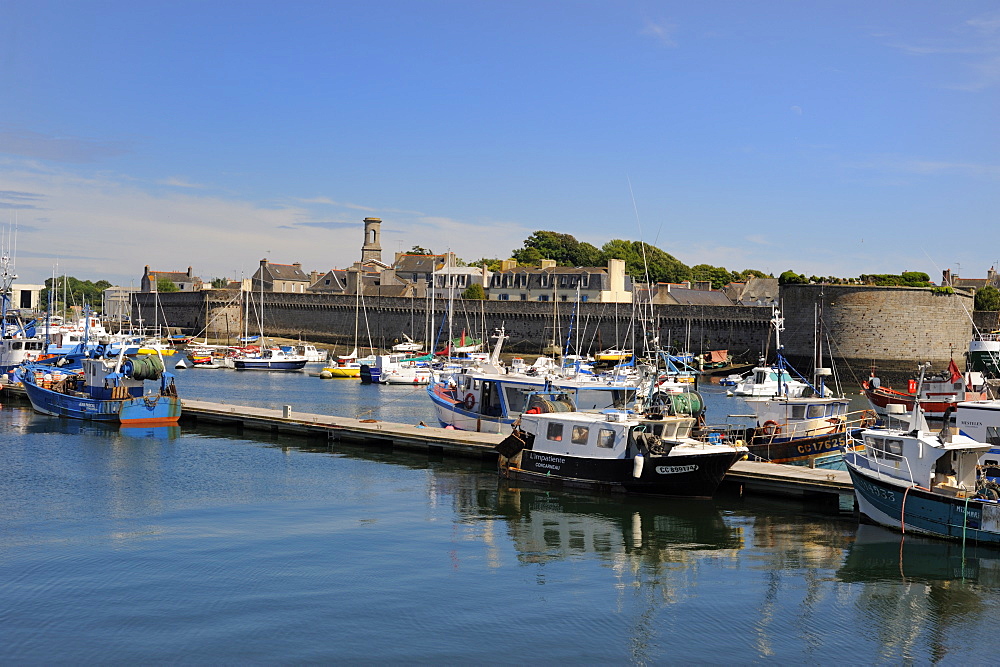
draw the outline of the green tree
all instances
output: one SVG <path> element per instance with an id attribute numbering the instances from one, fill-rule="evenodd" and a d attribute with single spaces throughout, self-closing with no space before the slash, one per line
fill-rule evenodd
<path id="1" fill-rule="evenodd" d="M 41 291 L 40 298 L 43 304 L 49 304 L 49 293 L 52 293 L 52 302 L 56 310 L 63 309 L 73 305 L 82 306 L 86 304 L 92 307 L 99 306 L 103 300 L 103 291 L 112 286 L 110 282 L 102 279 L 96 282 L 86 281 L 81 281 L 71 276 L 45 279 L 45 288 Z M 65 294 L 65 303 L 62 302 Z"/>
<path id="2" fill-rule="evenodd" d="M 794 271 L 789 270 L 781 273 L 778 279 L 780 284 L 784 285 L 787 284 L 806 284 L 808 281 L 804 275 L 795 273 Z"/>
<path id="3" fill-rule="evenodd" d="M 522 265 L 537 265 L 539 259 L 548 259 L 555 260 L 557 265 L 564 266 L 598 266 L 601 259 L 601 252 L 594 246 L 588 243 L 579 241 L 571 235 L 550 231 L 537 231 L 524 241 L 523 248 L 514 251 L 511 256 Z"/>
<path id="4" fill-rule="evenodd" d="M 691 267 L 691 275 L 693 281 L 710 281 L 713 289 L 717 290 L 721 289 L 734 280 L 738 279 L 738 275 L 731 272 L 723 267 L 717 267 L 706 264 L 701 264 Z"/>
<path id="5" fill-rule="evenodd" d="M 746 269 L 740 272 L 734 274 L 735 279 L 741 281 L 747 281 L 752 278 L 770 278 L 771 276 L 761 271 L 753 269 Z"/>
<path id="6" fill-rule="evenodd" d="M 490 271 L 500 271 L 503 260 L 497 259 L 482 258 L 480 259 L 469 263 L 469 266 L 473 266 L 480 267 L 486 264 L 486 268 Z"/>
<path id="7" fill-rule="evenodd" d="M 1000 290 L 991 286 L 986 286 L 976 292 L 974 302 L 974 306 L 975 310 L 988 311 L 1000 311 Z"/>
<path id="8" fill-rule="evenodd" d="M 418 245 L 414 245 L 409 252 L 410 254 L 423 255 L 432 255 L 434 254 L 431 250 Z"/>
<path id="9" fill-rule="evenodd" d="M 461 299 L 480 300 L 486 300 L 486 295 L 484 289 L 481 284 L 475 283 L 468 287 L 461 293 Z"/>
<path id="10" fill-rule="evenodd" d="M 691 278 L 691 269 L 671 255 L 654 246 L 641 242 L 613 239 L 602 246 L 603 265 L 610 259 L 623 259 L 626 263 L 626 271 L 635 281 L 646 282 L 647 278 L 651 282 L 682 282 Z"/>
<path id="11" fill-rule="evenodd" d="M 161 293 L 176 292 L 180 291 L 180 288 L 172 281 L 166 278 L 161 277 L 157 279 L 157 285 L 156 290 Z"/>
<path id="12" fill-rule="evenodd" d="M 211 282 L 211 287 L 218 289 L 225 288 L 229 283 L 228 279 L 216 277 Z"/>

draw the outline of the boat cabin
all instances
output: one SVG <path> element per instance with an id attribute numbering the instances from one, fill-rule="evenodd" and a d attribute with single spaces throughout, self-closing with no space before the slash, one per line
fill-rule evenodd
<path id="1" fill-rule="evenodd" d="M 514 417 L 524 412 L 530 395 L 538 392 L 543 387 L 538 383 L 503 378 L 503 376 L 489 377 L 461 373 L 454 376 L 456 397 L 467 411 L 491 417 Z M 602 410 L 625 407 L 634 400 L 636 391 L 634 387 L 615 387 L 594 383 L 594 387 L 560 387 L 560 391 L 565 391 L 571 398 L 579 410 Z"/>
<path id="2" fill-rule="evenodd" d="M 961 490 L 975 491 L 977 484 L 977 471 L 980 456 L 989 449 L 989 445 L 977 443 L 961 435 L 952 435 L 947 427 L 937 434 L 919 430 L 915 436 L 912 432 L 892 430 L 869 430 L 864 432 L 865 457 L 873 471 L 929 489 L 956 494 Z"/>

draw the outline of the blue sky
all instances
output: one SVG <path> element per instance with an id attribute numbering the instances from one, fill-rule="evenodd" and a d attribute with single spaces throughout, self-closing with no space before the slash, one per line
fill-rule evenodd
<path id="1" fill-rule="evenodd" d="M 599 246 L 612 238 L 644 239 L 687 263 L 841 276 L 921 270 L 938 280 L 945 267 L 975 278 L 1000 261 L 1000 6 L 995 2 L 627 2 L 180 2 L 0 0 L 0 223 L 16 227 L 16 267 L 23 282 L 39 283 L 54 272 L 136 286 L 143 269 L 193 270 L 202 277 L 251 275 L 261 257 L 321 271 L 346 267 L 360 257 L 363 217 L 382 217 L 383 256 L 419 245 L 465 258 L 505 257 L 535 230 L 558 230 Z"/>

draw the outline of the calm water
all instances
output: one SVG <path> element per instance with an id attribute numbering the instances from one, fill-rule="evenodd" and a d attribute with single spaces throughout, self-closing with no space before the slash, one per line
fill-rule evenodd
<path id="1" fill-rule="evenodd" d="M 789 503 L 728 497 L 696 502 L 587 496 L 515 486 L 497 479 L 492 466 L 347 445 L 310 449 L 306 441 L 259 436 L 235 437 L 227 430 L 121 430 L 44 417 L 11 402 L 0 409 L 0 659 L 9 664 L 416 662 L 420 663 L 635 662 L 987 663 L 995 661 L 994 631 L 1000 597 L 1000 553 L 908 538 Z M 420 391 L 292 375 L 192 370 L 177 373 L 184 396 L 406 421 L 429 419 L 429 404 Z M 724 412 L 739 413 L 738 405 L 716 392 L 708 398 L 714 421 Z"/>

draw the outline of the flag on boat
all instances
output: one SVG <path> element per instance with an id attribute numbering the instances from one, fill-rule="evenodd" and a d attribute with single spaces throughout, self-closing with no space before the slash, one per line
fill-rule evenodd
<path id="1" fill-rule="evenodd" d="M 962 378 L 962 374 L 955 362 L 954 359 L 951 359 L 948 367 L 948 371 L 950 374 L 950 380 L 952 383 L 956 383 Z"/>

